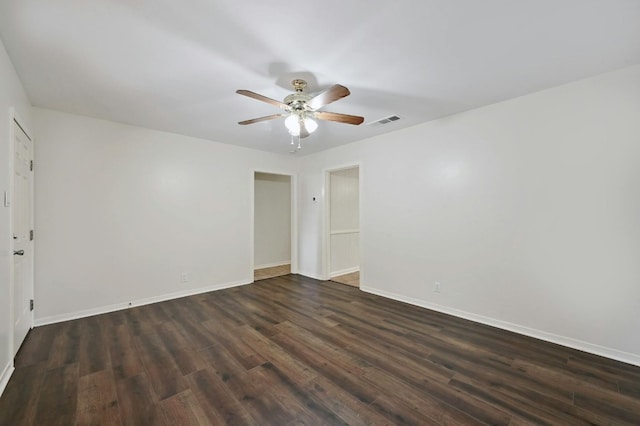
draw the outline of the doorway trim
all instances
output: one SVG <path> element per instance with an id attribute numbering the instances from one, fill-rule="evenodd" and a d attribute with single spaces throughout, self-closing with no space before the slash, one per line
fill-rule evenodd
<path id="1" fill-rule="evenodd" d="M 5 208 L 9 208 L 10 235 L 14 234 L 15 218 L 13 212 L 14 193 L 15 145 L 15 125 L 19 126 L 25 134 L 34 144 L 34 154 L 35 152 L 35 141 L 32 133 L 13 106 L 9 110 L 9 172 L 10 176 L 8 189 L 6 192 Z M 9 341 L 10 354 L 12 359 L 11 363 L 13 366 L 13 360 L 19 348 L 15 348 L 15 318 L 16 314 L 15 309 L 15 273 L 14 268 L 13 257 L 12 255 L 9 267 L 9 285 L 10 307 L 9 309 L 11 322 Z M 35 239 L 33 242 L 33 251 L 30 264 L 28 266 L 31 279 L 28 284 L 30 287 L 30 293 L 35 301 Z M 31 182 L 31 198 L 30 202 L 31 218 L 31 229 L 34 229 L 35 214 L 34 213 L 34 193 L 35 171 L 34 169 Z M 34 309 L 29 312 L 29 329 L 33 328 L 34 324 L 35 310 L 35 305 Z M 14 250 L 14 241 L 10 238 L 9 251 L 10 255 Z"/>
<path id="2" fill-rule="evenodd" d="M 290 179 L 291 201 L 291 274 L 298 274 L 298 217 L 297 213 L 298 209 L 297 196 L 297 176 L 291 172 L 279 170 L 259 169 L 255 168 L 250 170 L 250 230 L 249 234 L 250 260 L 250 278 L 249 282 L 254 284 L 255 252 L 255 173 L 261 173 L 288 176 Z"/>
<path id="3" fill-rule="evenodd" d="M 361 161 L 341 165 L 323 169 L 324 181 L 322 235 L 322 270 L 323 280 L 331 280 L 331 268 L 330 261 L 331 257 L 330 246 L 331 231 L 330 226 L 330 186 L 330 176 L 332 172 L 358 168 L 358 196 L 359 214 L 358 218 L 359 224 L 359 243 L 358 247 L 360 263 L 360 288 L 364 282 L 362 262 L 363 257 L 362 232 L 362 219 L 363 215 L 362 200 L 363 185 L 362 172 L 363 169 Z"/>

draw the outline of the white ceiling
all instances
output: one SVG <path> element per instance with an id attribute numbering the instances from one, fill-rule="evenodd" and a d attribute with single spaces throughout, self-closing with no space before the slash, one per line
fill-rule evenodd
<path id="1" fill-rule="evenodd" d="M 303 153 L 310 153 L 619 68 L 640 63 L 640 0 L 432 0 L 396 1 L 167 0 L 0 0 L 0 34 L 33 105 L 268 151 L 284 153 L 289 151 L 289 137 L 281 119 L 240 127 L 238 121 L 281 112 L 274 106 L 235 94 L 235 89 L 247 89 L 280 100 L 291 92 L 290 80 L 301 77 L 309 81 L 309 92 L 318 92 L 338 82 L 351 90 L 352 95 L 328 106 L 324 110 L 365 116 L 365 123 L 359 127 L 322 121 L 316 133 L 303 140 Z M 394 114 L 402 120 L 382 126 L 367 126 L 369 122 Z"/>

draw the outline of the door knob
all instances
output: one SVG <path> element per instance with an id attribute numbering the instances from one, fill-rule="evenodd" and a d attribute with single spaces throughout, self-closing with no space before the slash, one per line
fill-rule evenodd
<path id="1" fill-rule="evenodd" d="M 24 254 L 24 250 L 18 250 L 13 252 L 14 255 L 23 256 Z"/>

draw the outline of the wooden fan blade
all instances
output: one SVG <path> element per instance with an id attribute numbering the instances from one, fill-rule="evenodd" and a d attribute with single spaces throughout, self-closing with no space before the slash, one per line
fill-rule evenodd
<path id="1" fill-rule="evenodd" d="M 364 117 L 344 114 L 323 111 L 319 111 L 315 113 L 315 117 L 322 120 L 332 121 L 337 122 L 349 124 L 358 125 L 364 121 Z"/>
<path id="2" fill-rule="evenodd" d="M 245 90 L 237 90 L 236 93 L 258 100 L 265 102 L 280 108 L 284 110 L 288 110 L 289 106 L 279 101 L 267 97 L 251 91 Z"/>
<path id="3" fill-rule="evenodd" d="M 346 87 L 336 84 L 325 91 L 317 95 L 310 100 L 307 104 L 311 109 L 316 110 L 335 101 L 347 96 L 351 93 Z"/>
<path id="4" fill-rule="evenodd" d="M 287 114 L 273 114 L 275 115 L 271 115 L 253 119 L 252 119 L 239 122 L 237 123 L 241 125 L 246 125 L 255 123 L 263 121 L 271 120 L 273 119 L 280 118 L 286 115 Z"/>

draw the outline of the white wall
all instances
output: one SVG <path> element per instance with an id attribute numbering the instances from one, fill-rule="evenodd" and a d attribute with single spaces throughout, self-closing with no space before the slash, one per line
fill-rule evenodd
<path id="1" fill-rule="evenodd" d="M 37 170 L 35 191 L 37 243 L 36 248 L 36 323 L 44 323 L 122 307 L 199 291 L 252 282 L 251 257 L 251 210 L 255 169 L 290 171 L 291 158 L 218 143 L 42 109 L 35 108 L 37 143 Z M 189 282 L 181 283 L 182 272 L 189 273 Z"/>
<path id="2" fill-rule="evenodd" d="M 254 263 L 256 269 L 291 263 L 291 176 L 263 173 L 256 172 L 255 176 L 254 233 Z"/>
<path id="3" fill-rule="evenodd" d="M 300 270 L 311 276 L 322 276 L 322 204 L 311 200 L 323 195 L 323 170 L 352 162 L 361 163 L 361 287 L 366 290 L 620 359 L 640 365 L 640 126 L 640 65 L 387 134 L 300 159 Z M 442 293 L 434 293 L 434 281 L 442 282 Z"/>
<path id="4" fill-rule="evenodd" d="M 356 166 L 348 169 L 333 171 L 329 173 L 330 185 L 330 217 L 329 221 L 330 235 L 330 276 L 333 277 L 359 270 L 359 172 Z"/>
<path id="5" fill-rule="evenodd" d="M 0 201 L 5 190 L 11 195 L 10 177 L 11 151 L 10 131 L 11 125 L 9 108 L 13 108 L 23 121 L 23 124 L 31 128 L 31 106 L 29 101 L 1 40 L 0 42 Z M 13 258 L 11 251 L 12 245 L 10 226 L 10 208 L 5 207 L 0 202 L 0 394 L 4 388 L 12 367 L 12 321 L 10 308 L 12 303 L 10 292 L 10 268 Z"/>

